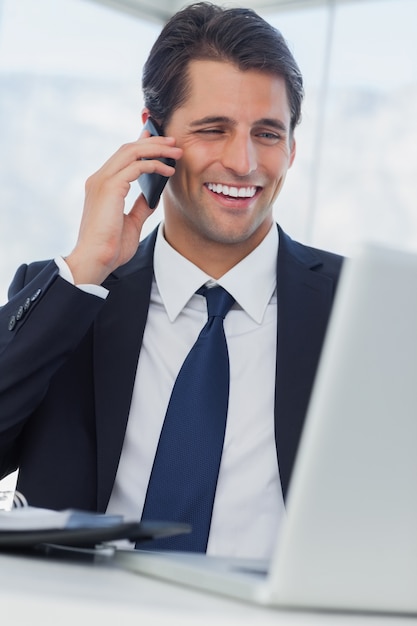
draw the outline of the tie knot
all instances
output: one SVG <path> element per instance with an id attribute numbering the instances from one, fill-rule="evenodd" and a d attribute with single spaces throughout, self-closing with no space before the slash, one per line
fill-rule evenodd
<path id="1" fill-rule="evenodd" d="M 208 318 L 218 316 L 224 318 L 235 301 L 233 297 L 225 289 L 220 286 L 209 288 L 203 287 L 197 291 L 205 296 L 207 301 L 208 314 Z"/>

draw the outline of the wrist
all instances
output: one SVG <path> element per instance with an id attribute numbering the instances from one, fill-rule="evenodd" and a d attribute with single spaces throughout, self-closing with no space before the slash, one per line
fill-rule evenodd
<path id="1" fill-rule="evenodd" d="M 110 272 L 106 268 L 90 257 L 86 257 L 78 253 L 75 250 L 66 257 L 64 259 L 72 275 L 75 286 L 76 285 L 84 284 L 99 285 L 105 280 Z"/>

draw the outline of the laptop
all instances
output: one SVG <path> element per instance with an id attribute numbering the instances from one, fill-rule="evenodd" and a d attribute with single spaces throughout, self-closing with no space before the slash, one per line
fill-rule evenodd
<path id="1" fill-rule="evenodd" d="M 198 554 L 117 550 L 116 563 L 132 571 L 271 607 L 417 614 L 417 255 L 364 243 L 345 262 L 322 353 L 288 496 L 286 522 L 277 541 L 275 552 L 269 564 L 248 560 L 219 558 Z"/>

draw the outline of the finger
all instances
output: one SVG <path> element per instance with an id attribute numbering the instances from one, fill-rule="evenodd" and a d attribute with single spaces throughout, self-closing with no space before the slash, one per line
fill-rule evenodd
<path id="1" fill-rule="evenodd" d="M 151 174 L 156 173 L 170 178 L 175 172 L 175 167 L 168 165 L 157 159 L 152 159 L 150 160 L 143 160 L 134 162 L 128 166 L 115 177 L 120 176 L 121 179 L 126 180 L 132 183 L 143 174 L 147 173 Z"/>
<path id="2" fill-rule="evenodd" d="M 177 160 L 181 158 L 183 153 L 182 149 L 175 146 L 170 143 L 160 142 L 158 138 L 149 138 L 144 141 L 139 141 L 132 144 L 127 144 L 119 149 L 102 167 L 97 173 L 107 176 L 112 176 L 124 170 L 131 164 L 136 162 L 140 162 L 148 160 L 156 160 L 160 158 L 170 158 Z M 156 142 L 152 141 L 154 139 L 158 140 Z M 144 171 L 148 171 L 145 167 Z"/>
<path id="3" fill-rule="evenodd" d="M 146 220 L 154 213 L 154 209 L 150 209 L 142 193 L 136 199 L 132 206 L 130 210 L 125 216 L 134 223 L 139 234 Z"/>

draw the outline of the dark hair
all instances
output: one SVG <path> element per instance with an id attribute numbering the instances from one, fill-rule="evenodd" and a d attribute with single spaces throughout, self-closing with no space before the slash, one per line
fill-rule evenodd
<path id="1" fill-rule="evenodd" d="M 189 93 L 188 66 L 191 60 L 210 59 L 234 63 L 241 70 L 257 70 L 275 75 L 282 76 L 285 80 L 291 115 L 291 131 L 301 120 L 301 105 L 304 93 L 302 76 L 297 64 L 280 32 L 269 24 L 251 9 L 237 8 L 225 8 L 206 2 L 200 2 L 188 6 L 175 14 L 165 25 L 151 50 L 143 70 L 142 85 L 145 105 L 153 117 L 161 123 L 167 123 L 174 111 L 186 101 Z"/>

